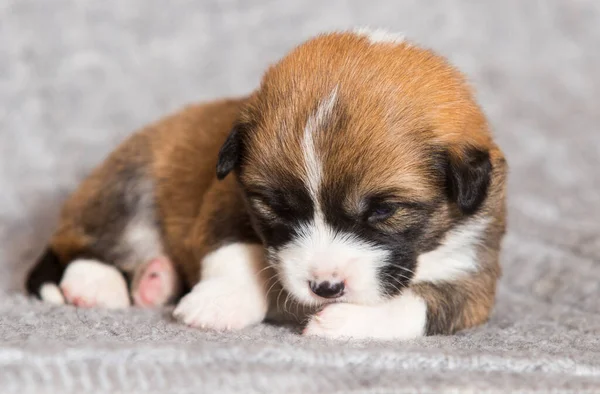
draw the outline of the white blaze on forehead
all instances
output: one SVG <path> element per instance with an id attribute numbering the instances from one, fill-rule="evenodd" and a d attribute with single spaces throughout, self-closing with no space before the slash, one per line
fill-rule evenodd
<path id="1" fill-rule="evenodd" d="M 387 31 L 383 29 L 373 29 L 366 27 L 362 27 L 354 30 L 354 34 L 365 37 L 373 44 L 383 43 L 394 44 L 398 44 L 402 43 L 406 40 L 403 34 L 397 33 L 392 33 Z"/>
<path id="2" fill-rule="evenodd" d="M 477 249 L 489 222 L 489 219 L 479 219 L 468 222 L 449 232 L 439 247 L 431 252 L 425 253 L 419 256 L 417 262 L 417 268 L 413 279 L 413 283 L 420 282 L 431 282 L 450 281 L 458 279 L 468 273 L 478 270 Z"/>
<path id="3" fill-rule="evenodd" d="M 310 115 L 305 125 L 302 146 L 306 175 L 306 185 L 312 198 L 316 212 L 321 213 L 320 206 L 318 202 L 318 198 L 319 190 L 322 179 L 322 163 L 316 148 L 315 138 L 319 130 L 331 115 L 337 99 L 337 93 L 338 89 L 336 86 L 332 91 L 325 99 L 321 101 L 315 113 Z"/>
<path id="4" fill-rule="evenodd" d="M 321 281 L 345 281 L 347 290 L 346 301 L 362 303 L 372 303 L 381 300 L 380 283 L 378 276 L 379 268 L 384 264 L 388 255 L 387 251 L 367 243 L 352 234 L 337 232 L 326 223 L 323 210 L 319 200 L 323 177 L 323 163 L 315 142 L 321 129 L 333 113 L 338 93 L 338 86 L 319 103 L 318 109 L 307 118 L 302 143 L 305 172 L 305 183 L 314 206 L 314 218 L 296 230 L 298 235 L 277 253 L 280 262 L 281 278 L 286 288 L 300 301 L 306 303 L 316 303 L 317 299 L 311 292 L 307 283 L 312 280 Z"/>

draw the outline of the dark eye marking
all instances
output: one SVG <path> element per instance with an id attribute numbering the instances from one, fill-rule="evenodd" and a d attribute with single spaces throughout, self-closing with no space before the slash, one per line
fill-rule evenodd
<path id="1" fill-rule="evenodd" d="M 361 215 L 368 223 L 377 223 L 384 222 L 394 216 L 401 211 L 408 211 L 412 212 L 424 210 L 427 208 L 427 204 L 419 202 L 402 200 L 402 199 L 390 193 L 383 192 L 371 195 L 364 199 L 362 204 L 363 208 Z"/>
<path id="2" fill-rule="evenodd" d="M 280 190 L 261 187 L 259 188 L 255 187 L 246 191 L 246 194 L 252 207 L 262 216 L 270 220 L 281 219 L 288 221 L 291 220 L 302 220 L 312 215 L 313 207 L 309 196 L 301 190 L 293 189 L 286 189 Z"/>

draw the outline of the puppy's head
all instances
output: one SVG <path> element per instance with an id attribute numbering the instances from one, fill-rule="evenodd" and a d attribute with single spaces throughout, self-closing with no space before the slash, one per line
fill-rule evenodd
<path id="1" fill-rule="evenodd" d="M 490 138 L 484 118 L 460 74 L 437 55 L 396 40 L 388 41 L 357 33 L 337 33 L 318 37 L 298 47 L 267 72 L 258 91 L 253 95 L 220 153 L 217 172 L 220 179 L 234 169 L 245 194 L 255 227 L 267 247 L 270 263 L 275 266 L 286 289 L 302 302 L 312 304 L 334 300 L 361 303 L 375 303 L 398 293 L 414 279 L 419 257 L 440 247 L 445 235 L 459 223 L 484 213 L 492 175 L 492 156 L 498 154 Z"/>

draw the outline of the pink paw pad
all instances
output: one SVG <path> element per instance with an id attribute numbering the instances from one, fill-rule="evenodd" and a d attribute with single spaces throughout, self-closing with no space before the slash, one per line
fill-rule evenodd
<path id="1" fill-rule="evenodd" d="M 170 260 L 164 257 L 152 259 L 144 268 L 133 295 L 134 302 L 137 306 L 148 307 L 161 306 L 168 302 L 176 291 L 177 279 L 173 266 Z"/>

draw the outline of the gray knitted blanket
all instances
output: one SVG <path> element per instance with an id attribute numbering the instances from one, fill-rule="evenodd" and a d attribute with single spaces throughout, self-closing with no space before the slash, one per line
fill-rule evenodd
<path id="1" fill-rule="evenodd" d="M 0 5 L 0 393 L 87 392 L 128 393 L 296 392 L 301 393 L 547 391 L 600 392 L 600 81 L 600 3 L 595 0 L 497 1 L 441 1 L 247 0 L 159 1 L 3 0 Z M 46 305 L 22 296 L 23 277 L 53 229 L 62 200 L 97 162 L 131 131 L 190 102 L 247 93 L 257 86 L 263 69 L 296 44 L 318 32 L 367 24 L 405 32 L 408 37 L 445 55 L 469 75 L 511 165 L 509 188 L 509 228 L 502 259 L 504 272 L 493 317 L 488 325 L 450 337 L 430 337 L 405 343 L 331 342 L 300 337 L 293 327 L 276 327 L 267 324 L 237 333 L 219 334 L 187 328 L 171 320 L 169 310 L 147 311 L 136 309 L 122 311 L 86 310 Z"/>

